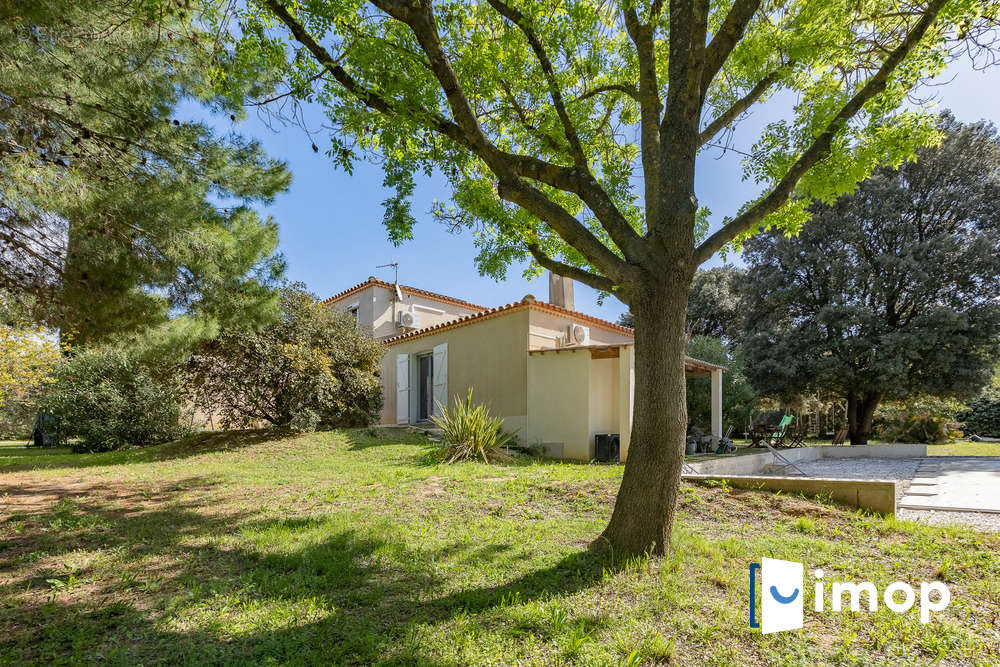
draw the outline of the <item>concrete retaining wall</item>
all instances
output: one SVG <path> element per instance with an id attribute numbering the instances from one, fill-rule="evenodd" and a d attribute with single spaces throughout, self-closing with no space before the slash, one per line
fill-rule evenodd
<path id="1" fill-rule="evenodd" d="M 894 480 L 872 480 L 788 477 L 690 474 L 684 475 L 684 479 L 693 481 L 724 480 L 731 486 L 739 488 L 758 489 L 816 496 L 821 495 L 829 495 L 835 500 L 850 506 L 890 515 L 895 513 L 896 493 L 896 485 Z"/>
<path id="2" fill-rule="evenodd" d="M 730 486 L 815 495 L 830 495 L 834 499 L 847 505 L 886 514 L 894 514 L 896 500 L 895 481 L 887 480 L 787 477 L 760 474 L 772 465 L 782 465 L 771 452 L 765 450 L 759 453 L 689 463 L 696 473 L 684 475 L 685 480 L 725 480 Z M 920 444 L 898 444 L 892 445 L 834 446 L 817 446 L 780 450 L 781 455 L 793 463 L 813 461 L 824 458 L 834 459 L 857 458 L 918 458 L 927 456 L 927 446 Z"/>

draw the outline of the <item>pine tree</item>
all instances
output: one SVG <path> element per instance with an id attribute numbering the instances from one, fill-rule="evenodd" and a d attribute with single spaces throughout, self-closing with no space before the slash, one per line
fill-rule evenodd
<path id="1" fill-rule="evenodd" d="M 28 305 L 36 321 L 75 333 L 80 344 L 122 334 L 137 334 L 182 313 L 203 322 L 202 333 L 227 322 L 268 319 L 277 313 L 272 284 L 284 267 L 276 254 L 277 230 L 274 220 L 261 220 L 249 206 L 270 200 L 290 183 L 284 165 L 268 158 L 257 144 L 237 136 L 219 137 L 204 123 L 179 119 L 181 106 L 233 114 L 240 113 L 209 92 L 212 78 L 223 74 L 212 67 L 212 39 L 203 27 L 220 10 L 212 3 L 196 6 L 174 0 L 109 3 L 99 0 L 17 0 L 0 5 L 0 289 L 7 298 Z"/>

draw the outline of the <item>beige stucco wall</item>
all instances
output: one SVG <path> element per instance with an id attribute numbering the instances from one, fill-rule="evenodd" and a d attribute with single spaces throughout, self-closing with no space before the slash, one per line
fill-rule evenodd
<path id="1" fill-rule="evenodd" d="M 327 302 L 328 307 L 343 311 L 347 311 L 355 305 L 358 307 L 358 325 L 370 332 L 373 332 L 372 323 L 374 316 L 374 294 L 377 287 L 370 284 L 357 292 Z"/>
<path id="2" fill-rule="evenodd" d="M 414 305 L 414 312 L 419 318 L 419 328 L 424 328 L 451 321 L 481 311 L 453 303 L 403 291 L 403 302 L 393 307 L 393 290 L 379 285 L 369 285 L 355 293 L 341 297 L 337 300 L 328 302 L 328 306 L 346 310 L 351 304 L 359 303 L 359 325 L 370 331 L 375 338 L 382 339 L 397 335 L 404 332 L 395 326 L 396 312 L 408 310 L 410 305 Z"/>
<path id="3" fill-rule="evenodd" d="M 593 443 L 595 433 L 617 433 L 619 429 L 618 416 L 618 400 L 619 396 L 618 387 L 619 375 L 618 370 L 619 358 L 599 359 L 594 357 L 590 362 L 589 389 L 589 414 L 590 426 L 589 443 Z"/>
<path id="4" fill-rule="evenodd" d="M 609 345 L 633 342 L 633 337 L 619 332 L 609 330 L 583 320 L 576 320 L 566 315 L 535 310 L 530 310 L 530 329 L 529 344 L 531 350 L 546 349 L 556 347 L 556 338 L 565 336 L 568 324 L 572 322 L 590 328 L 590 345 Z"/>
<path id="5" fill-rule="evenodd" d="M 543 446 L 550 455 L 569 459 L 590 460 L 594 455 L 594 436 L 599 433 L 620 433 L 621 419 L 619 405 L 621 396 L 619 358 L 593 358 L 590 349 L 570 349 L 535 351 L 528 357 L 528 407 L 527 444 Z"/>
<path id="6" fill-rule="evenodd" d="M 528 357 L 527 372 L 527 392 L 528 416 L 526 432 L 528 445 L 543 445 L 550 456 L 584 460 L 590 459 L 590 402 L 591 352 L 585 349 L 566 349 L 531 353 Z"/>
<path id="7" fill-rule="evenodd" d="M 442 343 L 448 343 L 448 390 L 449 404 L 453 406 L 456 394 L 464 399 L 470 387 L 474 388 L 473 402 L 488 404 L 492 413 L 503 418 L 505 430 L 518 430 L 518 440 L 524 441 L 527 406 L 527 355 L 528 311 L 521 310 L 501 314 L 471 324 L 418 337 L 389 346 L 381 365 L 381 379 L 385 401 L 381 421 L 385 424 L 396 424 L 396 359 L 399 354 L 415 355 L 432 352 L 434 347 Z"/>

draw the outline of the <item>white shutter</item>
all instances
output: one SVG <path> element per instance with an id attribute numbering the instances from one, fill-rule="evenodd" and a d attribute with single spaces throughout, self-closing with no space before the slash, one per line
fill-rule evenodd
<path id="1" fill-rule="evenodd" d="M 409 421 L 409 361 L 409 355 L 405 354 L 398 354 L 396 364 L 396 402 L 397 424 L 407 424 Z"/>
<path id="2" fill-rule="evenodd" d="M 448 359 L 448 348 L 447 343 L 443 343 L 433 348 L 433 394 L 434 404 L 432 408 L 432 414 L 439 414 L 439 405 L 448 406 L 448 371 L 447 367 Z"/>

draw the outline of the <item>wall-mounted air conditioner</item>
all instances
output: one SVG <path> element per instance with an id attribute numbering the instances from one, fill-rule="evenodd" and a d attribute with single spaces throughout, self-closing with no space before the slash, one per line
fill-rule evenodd
<path id="1" fill-rule="evenodd" d="M 589 332 L 589 328 L 571 322 L 567 327 L 566 331 L 565 340 L 567 346 L 582 345 L 587 345 L 590 343 Z"/>
<path id="2" fill-rule="evenodd" d="M 398 312 L 397 317 L 397 323 L 400 328 L 411 329 L 419 328 L 419 315 L 411 310 Z"/>

